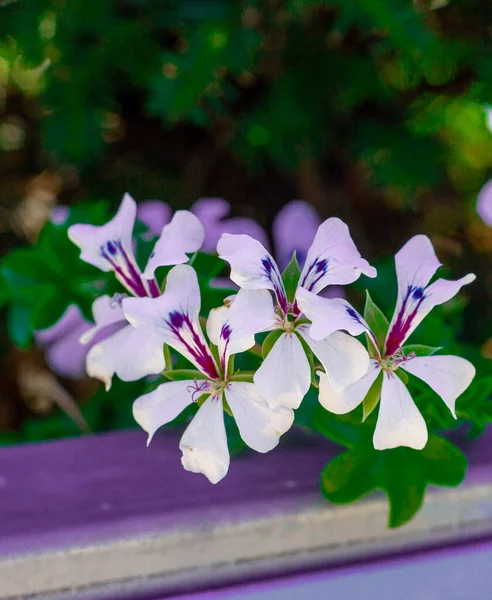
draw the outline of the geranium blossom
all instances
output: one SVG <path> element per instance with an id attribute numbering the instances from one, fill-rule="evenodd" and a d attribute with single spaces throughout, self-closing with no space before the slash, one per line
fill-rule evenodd
<path id="1" fill-rule="evenodd" d="M 81 259 L 105 271 L 113 271 L 120 282 L 131 295 L 139 297 L 158 297 L 161 292 L 153 273 L 158 267 L 179 264 L 189 260 L 187 254 L 197 251 L 203 242 L 204 234 L 203 229 L 197 217 L 187 211 L 177 211 L 171 221 L 163 229 L 143 272 L 139 268 L 134 255 L 132 238 L 137 209 L 135 201 L 126 193 L 115 217 L 103 226 L 80 224 L 74 225 L 68 229 L 69 238 L 81 249 Z M 121 306 L 123 294 L 113 298 L 102 296 L 93 303 L 94 327 L 82 336 L 81 341 L 87 344 L 97 333 L 108 332 L 108 337 L 91 348 L 87 355 L 86 366 L 88 374 L 104 381 L 108 390 L 115 372 L 123 381 L 136 380 L 146 375 L 160 372 L 164 367 L 160 338 L 152 331 L 136 330 L 126 322 Z"/>
<path id="2" fill-rule="evenodd" d="M 311 378 L 310 366 L 301 339 L 307 343 L 323 365 L 327 376 L 336 389 L 341 389 L 360 378 L 366 372 L 369 358 L 362 344 L 345 333 L 338 332 L 322 340 L 314 340 L 308 335 L 305 320 L 297 300 L 298 291 L 303 288 L 316 295 L 329 285 L 353 283 L 362 273 L 375 278 L 376 272 L 360 254 L 351 238 L 347 225 L 337 218 L 331 218 L 322 223 L 307 254 L 293 302 L 289 302 L 280 271 L 274 259 L 260 243 L 247 235 L 224 234 L 219 241 L 217 248 L 219 256 L 231 264 L 231 280 L 244 289 L 265 289 L 273 291 L 276 302 L 276 318 L 273 328 L 283 331 L 255 375 L 254 380 L 263 396 L 274 406 L 282 405 L 297 409 L 310 386 Z"/>
<path id="3" fill-rule="evenodd" d="M 381 450 L 403 446 L 421 450 L 426 445 L 428 437 L 427 426 L 398 373 L 400 369 L 421 379 L 439 395 L 455 417 L 455 401 L 470 384 L 475 374 L 474 366 L 462 357 L 438 355 L 428 356 L 416 356 L 414 352 L 405 350 L 404 344 L 418 325 L 434 307 L 447 301 L 457 294 L 462 286 L 471 283 L 476 276 L 471 273 L 456 281 L 440 279 L 428 285 L 440 265 L 430 241 L 426 236 L 418 235 L 409 240 L 395 256 L 398 285 L 398 299 L 383 347 L 379 347 L 376 337 L 362 316 L 345 300 L 320 298 L 307 291 L 302 291 L 298 299 L 299 306 L 312 322 L 309 334 L 315 339 L 322 339 L 334 330 L 343 329 L 356 336 L 367 331 L 374 348 L 374 356 L 364 377 L 342 390 L 335 390 L 326 375 L 321 372 L 319 400 L 326 409 L 337 414 L 348 413 L 362 402 L 378 376 L 382 378 L 381 394 L 379 412 L 373 440 L 375 448 Z"/>
<path id="4" fill-rule="evenodd" d="M 266 452 L 277 446 L 280 436 L 293 424 L 293 411 L 283 407 L 272 409 L 262 397 L 253 383 L 235 380 L 229 366 L 231 357 L 252 347 L 255 343 L 254 334 L 271 326 L 274 316 L 273 302 L 269 293 L 264 291 L 241 290 L 235 298 L 230 309 L 213 312 L 207 324 L 207 332 L 211 341 L 218 347 L 219 359 L 217 363 L 207 343 L 199 323 L 200 295 L 197 276 L 193 268 L 185 264 L 172 268 L 167 278 L 166 291 L 158 298 L 127 298 L 122 303 L 126 318 L 139 331 L 153 331 L 160 340 L 161 350 L 164 343 L 178 351 L 199 369 L 201 376 L 183 381 L 172 381 L 162 384 L 153 391 L 137 399 L 134 404 L 133 413 L 136 420 L 149 435 L 149 444 L 157 428 L 171 421 L 194 401 L 201 406 L 181 438 L 182 464 L 186 470 L 202 473 L 214 484 L 226 476 L 230 460 L 223 414 L 225 401 L 235 419 L 244 442 L 257 452 Z"/>

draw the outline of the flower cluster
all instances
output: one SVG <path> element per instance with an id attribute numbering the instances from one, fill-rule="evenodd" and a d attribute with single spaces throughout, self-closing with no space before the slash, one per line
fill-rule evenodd
<path id="1" fill-rule="evenodd" d="M 222 233 L 216 244 L 217 255 L 230 266 L 230 279 L 239 289 L 205 317 L 201 312 L 201 286 L 193 265 L 195 254 L 207 240 L 200 218 L 188 211 L 178 211 L 164 227 L 143 271 L 135 259 L 132 234 L 137 208 L 132 198 L 126 195 L 116 216 L 104 226 L 74 225 L 69 230 L 70 239 L 81 248 L 81 259 L 105 271 L 112 270 L 125 291 L 111 298 L 105 295 L 95 300 L 93 310 L 95 325 L 82 336 L 84 342 L 100 336 L 87 355 L 87 372 L 110 386 L 114 374 L 125 382 L 160 373 L 165 381 L 134 402 L 134 418 L 148 434 L 148 442 L 162 425 L 169 423 L 191 405 L 198 407 L 180 442 L 183 468 L 203 474 L 214 484 L 227 474 L 230 463 L 224 413 L 233 417 L 243 441 L 256 452 L 270 452 L 294 423 L 294 409 L 298 409 L 312 384 L 319 389 L 319 403 L 334 414 L 349 413 L 371 395 L 371 411 L 380 406 L 373 441 L 379 451 L 400 446 L 423 449 L 428 439 L 426 423 L 406 388 L 407 372 L 421 379 L 439 395 L 454 416 L 456 399 L 470 385 L 476 370 L 462 357 L 426 354 L 422 349 L 406 345 L 408 338 L 432 308 L 449 300 L 475 278 L 470 274 L 455 282 L 442 279 L 429 283 L 440 266 L 428 237 L 415 235 L 395 256 L 398 285 L 398 300 L 390 324 L 380 313 L 377 331 L 344 298 L 334 298 L 324 292 L 327 287 L 353 284 L 362 274 L 373 279 L 378 273 L 360 254 L 345 223 L 333 217 L 320 224 L 300 269 L 295 253 L 283 272 L 263 243 L 246 233 Z M 257 340 L 263 338 L 263 359 L 253 373 L 235 370 L 235 356 L 252 350 L 258 355 Z M 195 368 L 174 369 L 170 348 L 179 356 Z M 168 266 L 166 279 L 160 283 L 156 277 L 157 267 Z M 365 333 L 365 345 L 356 338 Z"/>

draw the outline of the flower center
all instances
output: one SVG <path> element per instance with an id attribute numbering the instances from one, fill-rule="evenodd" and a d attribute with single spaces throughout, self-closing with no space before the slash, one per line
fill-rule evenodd
<path id="1" fill-rule="evenodd" d="M 389 372 L 393 372 L 397 370 L 403 363 L 412 359 L 416 356 L 414 352 L 412 352 L 405 356 L 403 349 L 400 349 L 390 356 L 385 356 L 379 359 L 379 363 L 382 369 Z"/>

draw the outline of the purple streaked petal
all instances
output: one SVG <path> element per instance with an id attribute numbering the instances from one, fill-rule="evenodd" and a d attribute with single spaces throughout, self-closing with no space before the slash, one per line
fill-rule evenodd
<path id="1" fill-rule="evenodd" d="M 138 204 L 136 213 L 137 219 L 144 223 L 152 234 L 156 236 L 160 234 L 165 225 L 168 224 L 171 219 L 172 211 L 168 204 L 159 200 L 147 200 Z"/>
<path id="2" fill-rule="evenodd" d="M 217 246 L 217 251 L 220 257 L 228 262 L 231 267 L 231 280 L 240 287 L 247 289 L 269 289 L 275 292 L 280 307 L 285 311 L 287 310 L 287 298 L 279 269 L 274 259 L 261 243 L 247 235 L 222 234 Z"/>
<path id="3" fill-rule="evenodd" d="M 487 226 L 492 227 L 492 180 L 488 180 L 481 189 L 477 197 L 476 210 L 478 214 L 482 220 Z"/>
<path id="4" fill-rule="evenodd" d="M 134 381 L 148 375 L 154 375 L 160 373 L 165 367 L 162 337 L 148 327 L 135 328 L 129 324 L 118 331 L 92 347 L 88 353 L 86 365 L 88 375 L 104 382 L 107 390 L 111 388 L 112 375 L 116 374 L 122 381 Z"/>
<path id="5" fill-rule="evenodd" d="M 152 391 L 138 398 L 133 405 L 133 415 L 136 421 L 148 434 L 148 438 L 147 445 L 149 445 L 156 431 L 162 426 L 172 421 L 188 406 L 193 402 L 191 390 L 195 381 L 170 381 L 162 384 Z"/>
<path id="6" fill-rule="evenodd" d="M 301 335 L 323 366 L 331 390 L 336 394 L 360 379 L 365 375 L 369 367 L 369 355 L 364 346 L 355 338 L 340 331 L 335 332 L 320 341 L 313 340 L 308 334 L 306 326 L 301 326 L 298 330 Z"/>
<path id="7" fill-rule="evenodd" d="M 365 332 L 372 333 L 368 325 L 363 318 L 346 300 L 339 298 L 325 298 L 308 291 L 303 288 L 298 288 L 296 297 L 297 305 L 302 312 L 312 323 L 309 329 L 309 335 L 314 340 L 322 340 L 336 331 L 343 330 L 347 331 L 352 335 L 359 335 Z"/>
<path id="8" fill-rule="evenodd" d="M 454 356 L 439 356 L 416 357 L 403 362 L 401 368 L 419 378 L 429 385 L 442 399 L 444 403 L 448 406 L 454 418 L 456 418 L 455 405 L 457 399 L 468 387 L 471 383 L 475 375 L 475 368 L 470 362 L 460 357 Z"/>
<path id="9" fill-rule="evenodd" d="M 378 417 L 373 438 L 374 448 L 378 450 L 385 450 L 403 446 L 422 451 L 428 441 L 428 434 L 426 422 L 419 411 L 405 385 L 394 372 L 384 371 Z"/>
<path id="10" fill-rule="evenodd" d="M 197 217 L 188 211 L 177 211 L 174 215 L 170 223 L 163 228 L 160 238 L 157 241 L 148 262 L 144 272 L 144 277 L 149 280 L 153 278 L 155 270 L 161 266 L 177 265 L 187 262 L 189 258 L 188 254 L 196 252 L 202 246 L 204 235 L 203 227 Z"/>
<path id="11" fill-rule="evenodd" d="M 125 194 L 119 209 L 115 217 L 103 226 L 96 226 L 84 224 L 73 225 L 68 230 L 68 235 L 71 241 L 81 249 L 80 259 L 104 271 L 114 271 L 117 278 L 128 291 L 137 296 L 146 296 L 149 292 L 145 283 L 142 279 L 142 275 L 134 257 L 132 239 L 133 228 L 136 216 L 136 203 L 129 194 Z"/>
<path id="12" fill-rule="evenodd" d="M 182 465 L 186 470 L 196 473 L 201 473 L 207 477 L 212 484 L 218 483 L 227 474 L 230 462 L 223 412 L 222 397 L 210 396 L 202 405 L 185 431 L 180 441 L 179 447 L 182 452 Z"/>
<path id="13" fill-rule="evenodd" d="M 428 286 L 429 282 L 441 264 L 436 257 L 431 241 L 424 234 L 412 237 L 395 256 L 395 260 L 398 283 L 398 296 L 395 309 L 388 333 L 385 345 L 385 354 L 391 356 L 398 350 L 423 319 L 434 307 L 447 301 L 457 294 L 462 286 L 470 283 L 475 279 L 475 275 L 470 274 L 456 281 L 451 281 L 440 279 Z"/>
<path id="14" fill-rule="evenodd" d="M 276 316 L 272 296 L 268 290 L 255 290 L 241 289 L 232 301 L 231 307 L 222 313 L 223 319 L 218 340 L 218 345 L 222 370 L 226 370 L 230 356 L 250 349 L 255 343 L 255 334 L 274 328 Z"/>
<path id="15" fill-rule="evenodd" d="M 153 330 L 160 337 L 162 342 L 170 345 L 188 359 L 206 375 L 213 379 L 218 377 L 218 370 L 214 359 L 209 349 L 199 323 L 200 299 L 200 294 L 197 276 L 193 268 L 188 265 L 180 265 L 173 268 L 168 274 L 165 292 L 159 298 L 128 298 L 123 300 L 123 310 L 128 321 L 137 328 L 147 328 Z"/>
<path id="16" fill-rule="evenodd" d="M 354 282 L 363 274 L 372 277 L 376 277 L 376 271 L 366 260 L 362 258 L 351 237 L 347 225 L 338 218 L 330 218 L 323 222 L 319 227 L 314 240 L 308 252 L 299 282 L 300 286 L 314 293 L 318 293 L 328 285 L 344 285 Z"/>
<path id="17" fill-rule="evenodd" d="M 250 448 L 263 453 L 270 451 L 278 445 L 280 436 L 290 429 L 294 420 L 294 410 L 281 406 L 272 408 L 259 393 L 255 385 L 251 383 L 239 382 L 230 382 L 225 391 L 226 399 L 235 419 L 242 439 Z"/>
<path id="18" fill-rule="evenodd" d="M 289 262 L 295 250 L 297 254 L 297 259 L 301 267 L 303 266 L 309 249 L 314 239 L 321 220 L 315 209 L 307 202 L 300 200 L 292 200 L 281 209 L 275 218 L 273 224 L 273 235 L 275 247 L 275 253 L 280 269 L 284 269 Z"/>
<path id="19" fill-rule="evenodd" d="M 320 379 L 319 386 L 319 400 L 322 406 L 334 414 L 345 414 L 353 410 L 362 403 L 370 388 L 378 376 L 381 372 L 380 364 L 376 360 L 371 360 L 365 375 L 344 388 L 336 390 L 333 386 L 329 376 L 325 373 L 318 373 Z"/>
<path id="20" fill-rule="evenodd" d="M 257 222 L 252 219 L 244 217 L 235 217 L 227 218 L 230 212 L 230 204 L 222 198 L 202 198 L 193 204 L 191 210 L 200 220 L 203 225 L 205 232 L 205 238 L 203 244 L 203 250 L 206 252 L 214 252 L 219 239 L 223 233 L 238 234 L 246 234 L 257 240 L 266 247 L 268 247 L 268 237 L 265 231 Z"/>

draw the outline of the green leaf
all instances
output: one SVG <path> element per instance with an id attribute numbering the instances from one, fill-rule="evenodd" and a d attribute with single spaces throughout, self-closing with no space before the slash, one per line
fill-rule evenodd
<path id="1" fill-rule="evenodd" d="M 377 406 L 379 402 L 381 396 L 381 392 L 383 377 L 383 373 L 380 373 L 376 379 L 371 386 L 367 394 L 362 403 L 363 409 L 363 415 L 362 420 L 365 421 Z"/>
<path id="2" fill-rule="evenodd" d="M 409 378 L 408 375 L 405 371 L 400 368 L 399 368 L 394 371 L 397 376 L 406 386 L 409 382 Z"/>
<path id="3" fill-rule="evenodd" d="M 393 528 L 404 525 L 416 514 L 422 505 L 427 485 L 437 485 L 451 487 L 457 486 L 463 481 L 467 466 L 466 456 L 449 441 L 437 435 L 431 435 L 426 446 L 421 452 L 408 448 L 397 448 L 392 450 L 378 451 L 373 448 L 372 444 L 368 445 L 363 444 L 341 453 L 325 466 L 321 475 L 321 489 L 326 498 L 331 502 L 338 504 L 350 503 L 373 490 L 380 489 L 387 494 L 390 506 L 389 526 Z"/>
<path id="4" fill-rule="evenodd" d="M 279 338 L 284 332 L 283 330 L 279 329 L 275 329 L 269 333 L 263 342 L 262 347 L 262 355 L 264 359 L 267 356 Z"/>
<path id="5" fill-rule="evenodd" d="M 282 274 L 282 279 L 286 292 L 287 298 L 290 303 L 294 302 L 296 292 L 301 273 L 301 271 L 297 259 L 295 250 L 289 263 L 284 270 Z"/>
<path id="6" fill-rule="evenodd" d="M 222 259 L 216 255 L 210 254 L 201 251 L 197 251 L 193 256 L 190 263 L 196 271 L 198 276 L 207 279 L 208 281 L 219 275 L 225 270 L 227 263 Z"/>
<path id="7" fill-rule="evenodd" d="M 302 336 L 296 333 L 297 336 L 302 345 L 309 363 L 311 376 L 311 383 L 315 388 L 319 388 L 319 384 L 317 380 L 316 375 L 314 360 L 314 356 L 312 351 Z"/>
<path id="8" fill-rule="evenodd" d="M 419 344 L 409 345 L 403 347 L 404 352 L 407 357 L 410 353 L 414 353 L 417 356 L 430 356 L 434 354 L 442 349 L 442 347 L 435 347 L 422 345 Z"/>
<path id="9" fill-rule="evenodd" d="M 30 313 L 29 309 L 21 305 L 13 305 L 8 307 L 7 316 L 7 330 L 10 338 L 15 345 L 21 348 L 27 348 L 32 344 L 33 338 L 33 331 L 30 322 Z"/>
<path id="10" fill-rule="evenodd" d="M 246 373 L 239 373 L 232 375 L 229 379 L 232 381 L 246 382 L 253 383 L 254 381 L 254 374 Z"/>
<path id="11" fill-rule="evenodd" d="M 207 378 L 202 372 L 198 370 L 188 369 L 178 369 L 170 371 L 165 371 L 161 374 L 171 381 L 179 381 L 188 380 L 192 381 L 196 379 L 199 380 L 206 380 Z"/>
<path id="12" fill-rule="evenodd" d="M 364 318 L 374 334 L 378 344 L 380 352 L 382 351 L 384 346 L 385 341 L 389 326 L 389 323 L 383 312 L 379 308 L 372 300 L 368 290 L 366 292 L 366 299 L 364 311 Z"/>

